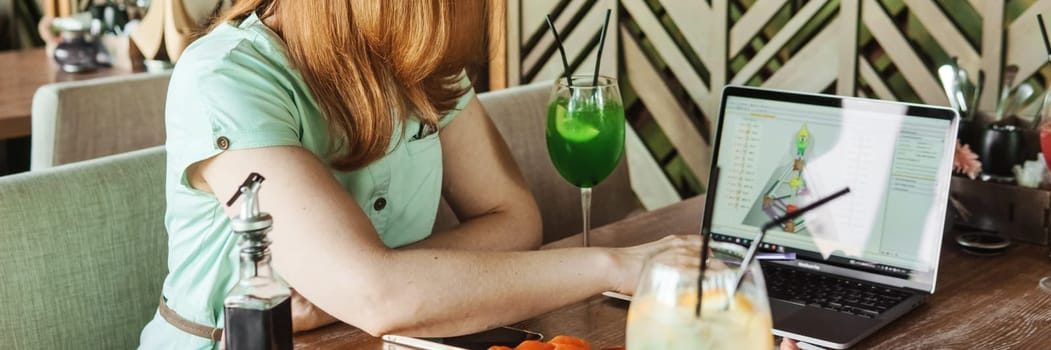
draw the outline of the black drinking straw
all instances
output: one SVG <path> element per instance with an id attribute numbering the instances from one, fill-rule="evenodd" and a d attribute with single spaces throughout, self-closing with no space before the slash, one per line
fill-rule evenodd
<path id="1" fill-rule="evenodd" d="M 600 35 L 596 61 L 594 72 L 593 82 L 593 86 L 597 87 L 600 69 L 600 65 L 602 60 L 602 56 L 608 24 L 611 13 L 611 9 L 607 9 L 605 16 L 604 24 L 603 24 Z"/>
<path id="2" fill-rule="evenodd" d="M 552 33 L 558 46 L 562 62 L 564 66 L 564 74 L 567 81 L 567 85 L 571 87 L 573 86 L 571 75 L 570 68 L 565 51 L 562 41 L 559 34 L 555 27 L 551 18 L 550 13 L 546 17 L 546 22 Z"/>
<path id="3" fill-rule="evenodd" d="M 1046 51 L 1050 61 L 1051 59 L 1051 41 L 1049 41 L 1048 36 L 1042 16 L 1042 14 L 1037 14 L 1037 17 L 1039 25 Z"/>
<path id="4" fill-rule="evenodd" d="M 742 262 L 738 276 L 732 286 L 730 295 L 734 295 L 741 285 L 745 272 L 754 259 L 759 245 L 763 240 L 768 230 L 782 225 L 801 216 L 807 212 L 822 206 L 850 192 L 850 188 L 846 187 L 826 197 L 820 199 L 795 211 L 784 215 L 763 225 L 757 238 L 751 242 L 750 246 Z"/>
<path id="5" fill-rule="evenodd" d="M 717 185 L 720 170 L 717 166 L 710 176 L 710 179 L 706 193 L 705 204 L 705 209 L 702 218 L 701 227 L 702 243 L 700 257 L 700 272 L 697 282 L 697 301 L 695 309 L 695 316 L 699 319 L 701 315 L 704 275 L 706 271 L 709 252 L 709 246 L 711 235 L 710 231 L 714 207 L 715 189 Z"/>

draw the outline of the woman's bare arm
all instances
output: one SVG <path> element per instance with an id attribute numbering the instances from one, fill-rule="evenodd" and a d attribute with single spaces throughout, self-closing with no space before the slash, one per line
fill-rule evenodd
<path id="1" fill-rule="evenodd" d="M 507 145 L 477 98 L 473 96 L 466 107 L 439 134 L 443 151 L 443 196 L 462 223 L 449 230 L 436 233 L 430 237 L 406 248 L 439 248 L 493 251 L 506 251 L 535 249 L 540 246 L 542 238 L 540 213 L 536 203 L 524 180 L 520 170 L 512 157 Z"/>
<path id="2" fill-rule="evenodd" d="M 193 167 L 191 177 L 204 180 L 219 198 L 229 198 L 247 173 L 254 171 L 268 177 L 260 193 L 260 203 L 275 219 L 272 248 L 275 267 L 300 294 L 336 318 L 376 335 L 396 332 L 415 336 L 443 336 L 466 333 L 525 319 L 609 289 L 631 292 L 645 256 L 659 249 L 686 246 L 685 239 L 677 238 L 628 249 L 572 249 L 525 252 L 486 252 L 431 249 L 393 250 L 384 246 L 365 214 L 314 155 L 301 147 L 268 147 L 225 152 Z"/>

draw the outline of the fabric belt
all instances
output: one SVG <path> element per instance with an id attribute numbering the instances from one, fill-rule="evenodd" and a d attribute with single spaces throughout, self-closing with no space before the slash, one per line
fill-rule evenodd
<path id="1" fill-rule="evenodd" d="M 222 340 L 223 328 L 216 328 L 196 323 L 181 316 L 167 306 L 164 297 L 161 296 L 158 308 L 160 316 L 172 326 L 186 333 L 199 337 L 216 341 Z"/>

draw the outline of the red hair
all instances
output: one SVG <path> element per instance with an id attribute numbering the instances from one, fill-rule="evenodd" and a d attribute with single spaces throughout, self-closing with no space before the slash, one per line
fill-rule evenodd
<path id="1" fill-rule="evenodd" d="M 458 100 L 470 88 L 459 85 L 465 68 L 479 61 L 486 53 L 487 10 L 485 0 L 242 0 L 217 20 L 217 24 L 245 19 L 254 11 L 263 19 L 274 16 L 279 26 L 275 29 L 285 42 L 291 63 L 298 69 L 327 120 L 333 145 L 329 161 L 336 169 L 349 170 L 363 167 L 383 156 L 389 146 L 396 123 L 414 114 L 422 123 L 436 126 L 440 117 L 454 108 Z"/>

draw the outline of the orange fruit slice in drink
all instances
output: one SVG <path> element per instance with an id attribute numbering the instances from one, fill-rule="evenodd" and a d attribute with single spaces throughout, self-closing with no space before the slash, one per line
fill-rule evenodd
<path id="1" fill-rule="evenodd" d="M 725 306 L 726 300 L 726 295 L 725 291 L 720 290 L 704 291 L 702 298 L 704 310 L 713 309 L 720 309 Z M 746 313 L 751 313 L 754 308 L 750 300 L 741 293 L 736 293 L 732 304 L 730 305 L 730 309 Z M 694 305 L 696 302 L 696 294 L 688 293 L 683 293 L 679 295 L 679 301 L 680 305 Z"/>

